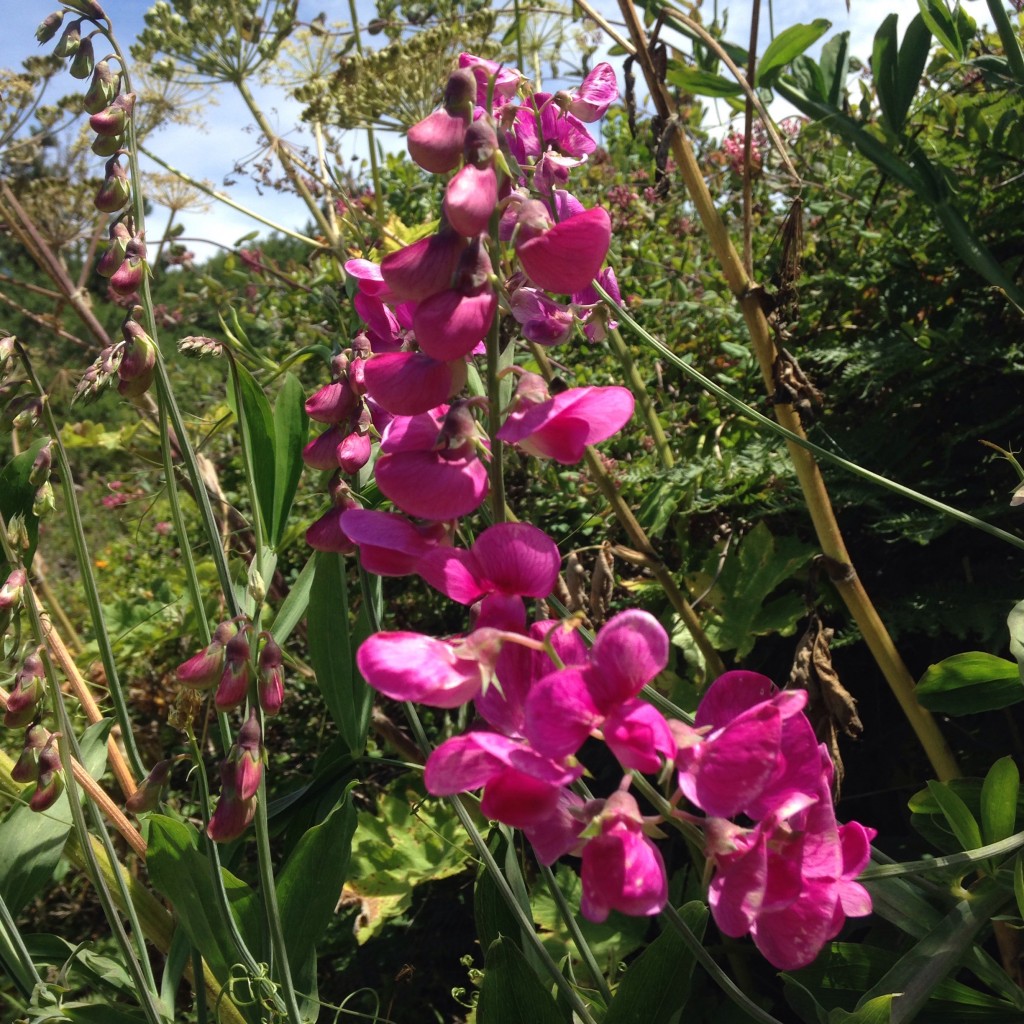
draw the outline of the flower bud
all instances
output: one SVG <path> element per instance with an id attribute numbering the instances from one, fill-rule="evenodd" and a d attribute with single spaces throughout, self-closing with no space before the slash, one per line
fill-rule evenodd
<path id="1" fill-rule="evenodd" d="M 26 570 L 22 568 L 16 568 L 9 575 L 0 590 L 0 609 L 14 607 L 20 600 L 28 579 Z"/>
<path id="2" fill-rule="evenodd" d="M 27 728 L 23 748 L 17 762 L 11 772 L 11 778 L 17 783 L 28 783 L 37 777 L 38 773 L 37 761 L 39 752 L 45 747 L 49 736 L 48 730 L 37 723 Z"/>
<path id="3" fill-rule="evenodd" d="M 16 336 L 9 335 L 0 337 L 0 373 L 5 373 L 8 363 L 14 359 Z"/>
<path id="4" fill-rule="evenodd" d="M 257 687 L 259 704 L 264 713 L 272 716 L 278 714 L 283 702 L 284 691 L 283 680 L 283 657 L 281 649 L 272 636 L 264 631 L 259 635 L 265 642 L 257 660 Z"/>
<path id="5" fill-rule="evenodd" d="M 51 482 L 48 480 L 37 489 L 33 499 L 32 512 L 38 518 L 42 518 L 51 512 L 55 510 L 55 500 L 53 488 Z"/>
<path id="6" fill-rule="evenodd" d="M 246 635 L 250 627 L 246 625 L 234 636 L 229 640 L 225 647 L 225 659 L 224 668 L 215 695 L 215 705 L 218 711 L 227 711 L 239 706 L 246 700 L 251 675 L 251 651 Z"/>
<path id="7" fill-rule="evenodd" d="M 38 424 L 42 410 L 42 399 L 36 395 L 24 395 L 16 398 L 9 403 L 2 417 L 3 421 L 18 429 L 29 429 L 34 427 Z"/>
<path id="8" fill-rule="evenodd" d="M 48 774 L 46 783 L 43 783 L 41 774 L 34 793 L 29 802 L 30 809 L 39 813 L 49 809 L 59 798 L 63 791 L 64 785 L 63 775 L 55 771 Z"/>
<path id="9" fill-rule="evenodd" d="M 255 796 L 242 800 L 236 790 L 234 780 L 234 766 L 225 759 L 220 768 L 222 788 L 220 799 L 207 827 L 207 834 L 214 842 L 229 842 L 241 836 L 253 819 L 255 812 Z"/>
<path id="10" fill-rule="evenodd" d="M 29 482 L 33 485 L 38 487 L 48 480 L 50 476 L 52 461 L 52 442 L 41 447 L 37 454 L 29 473 Z"/>
<path id="11" fill-rule="evenodd" d="M 90 149 L 96 155 L 102 157 L 110 157 L 115 155 L 124 148 L 125 140 L 124 134 L 110 137 L 97 136 L 91 145 Z"/>
<path id="12" fill-rule="evenodd" d="M 44 45 L 52 39 L 62 24 L 64 16 L 66 12 L 62 10 L 49 14 L 40 24 L 35 33 L 35 37 L 40 45 Z"/>
<path id="13" fill-rule="evenodd" d="M 60 58 L 65 58 L 74 56 L 82 42 L 80 33 L 81 21 L 77 19 L 66 27 L 53 51 L 53 56 Z"/>
<path id="14" fill-rule="evenodd" d="M 94 200 L 94 204 L 100 212 L 115 213 L 122 209 L 130 200 L 131 192 L 126 170 L 120 165 L 115 154 L 106 164 L 106 178 Z"/>
<path id="15" fill-rule="evenodd" d="M 205 355 L 220 356 L 223 351 L 223 344 L 215 339 L 203 336 L 189 336 L 180 340 L 178 347 L 182 354 L 200 357 Z"/>
<path id="16" fill-rule="evenodd" d="M 337 462 L 342 471 L 349 474 L 355 474 L 368 463 L 371 452 L 371 442 L 369 436 L 364 432 L 354 431 L 346 436 L 337 446 L 336 454 Z"/>
<path id="17" fill-rule="evenodd" d="M 74 79 L 83 80 L 91 76 L 94 70 L 95 57 L 92 39 L 86 36 L 81 42 L 69 68 L 69 73 Z"/>
<path id="18" fill-rule="evenodd" d="M 128 243 L 131 237 L 129 230 L 123 222 L 117 221 L 111 227 L 109 233 L 109 246 L 99 260 L 96 267 L 97 273 L 104 277 L 111 278 L 125 260 Z"/>
<path id="19" fill-rule="evenodd" d="M 108 20 L 101 6 L 94 0 L 64 0 L 64 5 L 75 11 L 95 20 Z"/>
<path id="20" fill-rule="evenodd" d="M 125 130 L 132 112 L 136 98 L 136 93 L 128 93 L 117 96 L 109 106 L 89 118 L 90 127 L 100 136 L 108 137 L 121 135 Z"/>
<path id="21" fill-rule="evenodd" d="M 234 762 L 233 781 L 238 797 L 243 800 L 248 800 L 258 792 L 263 770 L 261 734 L 258 718 L 254 707 L 248 719 L 239 732 L 236 746 L 228 760 Z"/>
<path id="22" fill-rule="evenodd" d="M 36 717 L 36 708 L 43 695 L 42 681 L 44 677 L 42 661 L 36 652 L 26 658 L 15 678 L 15 686 L 9 695 L 3 721 L 7 728 L 18 728 L 26 726 Z"/>
<path id="23" fill-rule="evenodd" d="M 122 327 L 126 343 L 123 357 L 118 371 L 119 379 L 118 392 L 126 397 L 136 397 L 148 390 L 154 378 L 157 353 L 155 344 L 142 327 L 130 319 Z"/>
<path id="24" fill-rule="evenodd" d="M 217 683 L 224 670 L 225 648 L 230 639 L 237 633 L 237 627 L 233 621 L 226 621 L 218 625 L 208 646 L 178 667 L 176 677 L 180 683 L 193 689 L 205 689 Z"/>
<path id="25" fill-rule="evenodd" d="M 147 776 L 125 802 L 125 809 L 136 816 L 142 813 L 155 810 L 159 803 L 161 790 L 168 780 L 174 759 L 167 759 L 159 761 Z"/>
<path id="26" fill-rule="evenodd" d="M 86 112 L 90 114 L 98 114 L 111 104 L 117 95 L 120 83 L 120 74 L 113 71 L 106 59 L 96 63 L 93 72 L 93 76 L 84 98 L 83 105 Z"/>

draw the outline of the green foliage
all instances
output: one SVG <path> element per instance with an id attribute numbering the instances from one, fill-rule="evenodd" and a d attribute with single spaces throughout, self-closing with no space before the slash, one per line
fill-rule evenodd
<path id="1" fill-rule="evenodd" d="M 1024 699 L 1024 686 L 1021 681 L 1019 667 L 1013 662 L 981 652 L 970 652 L 956 655 L 929 667 L 917 686 L 915 693 L 920 703 L 931 710 L 948 714 L 967 714 L 1007 707 Z"/>

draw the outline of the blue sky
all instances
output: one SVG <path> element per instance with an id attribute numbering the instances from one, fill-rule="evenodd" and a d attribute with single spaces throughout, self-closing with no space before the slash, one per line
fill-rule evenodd
<path id="1" fill-rule="evenodd" d="M 221 89 L 206 115 L 207 131 L 171 127 L 152 137 L 149 146 L 173 164 L 196 178 L 210 180 L 219 190 L 236 161 L 250 155 L 256 147 L 256 134 L 252 129 L 252 119 L 240 100 L 226 89 Z M 852 0 L 849 15 L 843 0 L 831 0 L 827 3 L 796 2 L 776 5 L 775 29 L 825 16 L 834 26 L 825 38 L 843 30 L 851 30 L 853 53 L 867 59 L 874 31 L 889 12 L 899 12 L 901 32 L 917 9 L 916 0 Z M 4 31 L 0 36 L 0 66 L 17 67 L 25 55 L 40 52 L 33 35 L 38 24 L 58 4 L 37 0 L 17 4 L 4 2 Z M 271 220 L 300 229 L 308 218 L 299 199 L 265 190 L 262 196 L 244 176 L 234 176 L 237 182 L 227 190 L 238 203 L 257 209 Z M 186 224 L 201 229 L 203 236 L 228 245 L 258 226 L 243 215 L 216 203 L 202 217 L 185 215 Z M 127 45 L 143 25 L 143 15 L 150 5 L 146 0 L 100 0 L 113 22 L 121 45 Z M 299 105 L 279 91 L 263 89 L 258 97 L 278 131 L 287 137 L 296 130 Z M 729 10 L 729 39 L 746 46 L 749 30 L 750 0 L 733 3 L 720 2 L 719 8 Z M 300 17 L 309 19 L 324 11 L 329 21 L 348 22 L 348 3 L 335 0 L 300 0 Z M 345 141 L 346 159 L 365 159 L 365 134 L 355 131 Z M 600 0 L 594 5 L 613 21 L 618 18 L 615 0 Z M 769 25 L 765 7 L 761 20 L 761 50 L 769 42 Z M 361 17 L 372 17 L 375 9 L 367 0 L 358 0 Z M 157 237 L 162 224 L 158 213 L 150 227 L 150 237 Z M 384 135 L 383 144 L 396 148 L 402 144 L 396 137 Z M 213 249 L 189 244 L 203 256 Z M 705 18 L 711 17 L 712 3 L 705 1 Z"/>

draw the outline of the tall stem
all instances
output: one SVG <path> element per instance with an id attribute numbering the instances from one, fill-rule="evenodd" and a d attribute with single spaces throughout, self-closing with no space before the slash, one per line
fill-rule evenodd
<path id="1" fill-rule="evenodd" d="M 872 654 L 940 779 L 954 778 L 960 773 L 954 756 L 931 715 L 917 703 L 912 678 L 853 567 L 815 457 L 801 445 L 787 439 L 787 445 L 821 549 L 835 567 L 831 578 L 863 635 Z M 762 306 L 711 197 L 688 139 L 681 130 L 672 132 L 673 157 L 699 215 L 728 284 L 740 306 L 767 389 L 773 393 L 774 342 Z M 643 25 L 631 0 L 618 0 L 659 115 L 668 118 L 674 113 L 671 100 L 653 65 Z M 774 404 L 777 421 L 797 437 L 805 437 L 801 422 L 792 405 Z"/>
<path id="2" fill-rule="evenodd" d="M 383 222 L 384 203 L 377 157 L 377 149 L 374 128 L 368 124 L 366 128 L 372 179 L 374 187 L 374 213 L 378 222 Z M 356 0 L 349 0 L 349 8 L 352 21 L 352 31 L 356 50 L 360 57 L 364 56 L 359 24 Z"/>

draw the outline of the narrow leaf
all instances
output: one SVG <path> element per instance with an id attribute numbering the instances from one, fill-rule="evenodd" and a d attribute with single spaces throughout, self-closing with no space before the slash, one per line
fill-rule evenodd
<path id="1" fill-rule="evenodd" d="M 742 87 L 735 81 L 713 73 L 679 64 L 674 64 L 666 74 L 666 81 L 691 94 L 715 97 L 733 96 L 742 94 Z"/>
<path id="2" fill-rule="evenodd" d="M 938 804 L 947 822 L 964 850 L 973 850 L 983 845 L 980 829 L 976 820 L 962 799 L 944 784 L 930 779 L 927 784 L 931 794 Z"/>
<path id="3" fill-rule="evenodd" d="M 918 0 L 920 15 L 931 32 L 948 52 L 952 54 L 958 61 L 963 61 L 965 54 L 965 40 L 960 38 L 958 24 L 943 0 Z"/>
<path id="4" fill-rule="evenodd" d="M 308 417 L 304 408 L 305 397 L 303 389 L 297 378 L 289 373 L 284 376 L 283 385 L 276 399 L 273 410 L 275 473 L 273 521 L 268 525 L 268 537 L 272 546 L 277 547 L 283 535 L 303 467 L 301 451 L 307 439 L 308 429 Z"/>
<path id="5" fill-rule="evenodd" d="M 29 475 L 36 457 L 41 449 L 51 438 L 41 437 L 22 453 L 14 457 L 0 472 L 0 512 L 8 524 L 15 515 L 23 515 L 29 540 L 29 547 L 24 553 L 25 564 L 30 566 L 38 540 L 39 518 L 31 512 L 37 488 L 29 480 Z M 0 556 L 0 565 L 4 561 Z"/>
<path id="6" fill-rule="evenodd" d="M 825 44 L 821 52 L 820 63 L 821 72 L 824 79 L 825 91 L 824 98 L 832 107 L 840 108 L 849 62 L 849 30 L 836 35 Z"/>
<path id="7" fill-rule="evenodd" d="M 897 34 L 898 14 L 892 13 L 885 18 L 875 35 L 871 63 L 872 73 L 883 121 L 892 132 L 898 133 L 900 123 L 895 115 L 898 110 L 897 74 L 898 66 L 898 43 Z"/>
<path id="8" fill-rule="evenodd" d="M 620 983 L 602 1024 L 667 1024 L 676 1019 L 688 1002 L 696 959 L 690 948 L 676 929 L 667 927 L 630 966 Z M 680 915 L 699 940 L 703 937 L 709 910 L 702 901 L 692 901 L 680 909 Z"/>
<path id="9" fill-rule="evenodd" d="M 893 116 L 896 131 L 902 129 L 911 105 L 918 90 L 931 45 L 932 33 L 919 13 L 912 20 L 905 33 L 899 53 L 895 85 L 895 98 L 896 106 Z"/>
<path id="10" fill-rule="evenodd" d="M 252 469 L 257 497 L 265 528 L 268 532 L 273 521 L 275 500 L 275 433 L 274 420 L 269 403 L 261 387 L 247 370 L 236 361 L 231 364 L 237 377 L 241 394 L 242 410 L 234 410 L 240 419 L 245 418 L 243 437 Z"/>
<path id="11" fill-rule="evenodd" d="M 1024 687 L 1017 664 L 984 652 L 964 652 L 929 666 L 915 689 L 916 696 L 922 706 L 932 711 L 953 715 L 970 714 L 1007 707 L 1024 699 Z"/>
<path id="12" fill-rule="evenodd" d="M 778 34 L 766 48 L 757 67 L 755 82 L 757 86 L 769 86 L 782 69 L 809 48 L 831 27 L 831 23 L 825 19 L 816 19 L 809 24 L 798 24 L 790 26 Z"/>
<path id="13" fill-rule="evenodd" d="M 289 635 L 305 614 L 307 609 L 316 566 L 315 555 L 311 555 L 291 586 L 278 611 L 270 631 L 278 644 L 283 645 Z"/>
<path id="14" fill-rule="evenodd" d="M 986 845 L 1008 838 L 1016 832 L 1017 803 L 1020 780 L 1019 769 L 1011 756 L 1005 756 L 994 763 L 987 774 L 982 788 L 981 803 L 982 834 Z"/>
<path id="15" fill-rule="evenodd" d="M 510 939 L 503 937 L 495 941 L 487 950 L 484 976 L 480 992 L 476 1019 L 479 1024 L 566 1024 L 552 995 L 531 969 L 522 953 Z"/>

